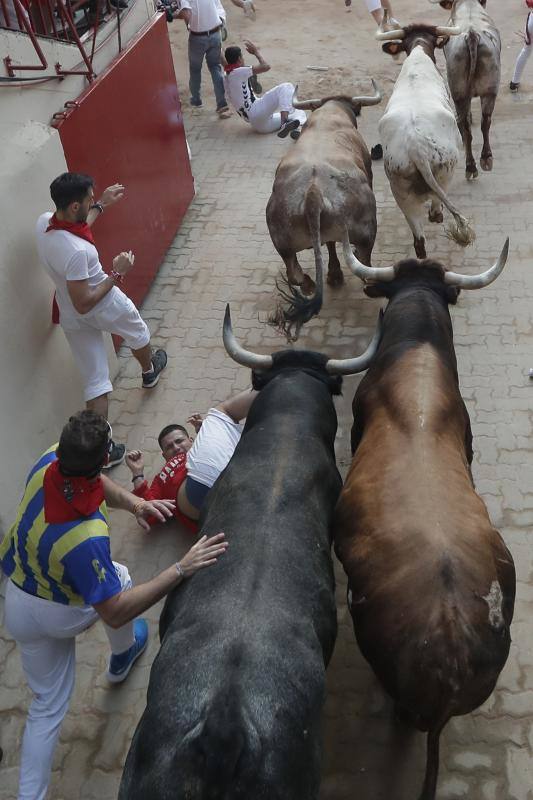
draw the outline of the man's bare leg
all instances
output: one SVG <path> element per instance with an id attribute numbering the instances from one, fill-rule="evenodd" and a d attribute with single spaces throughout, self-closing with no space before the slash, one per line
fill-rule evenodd
<path id="1" fill-rule="evenodd" d="M 95 412 L 99 414 L 104 417 L 104 419 L 108 420 L 108 394 L 106 393 L 90 400 L 86 401 L 86 408 Z"/>
<path id="2" fill-rule="evenodd" d="M 389 20 L 393 15 L 390 0 L 381 0 L 381 8 L 370 12 L 379 27 L 383 19 L 385 8 L 389 13 Z"/>
<path id="3" fill-rule="evenodd" d="M 142 348 L 136 350 L 132 350 L 132 354 L 137 360 L 141 366 L 142 372 L 146 373 L 152 371 L 152 348 L 150 342 Z"/>
<path id="4" fill-rule="evenodd" d="M 252 389 L 248 389 L 228 399 L 216 407 L 219 410 L 227 414 L 234 422 L 238 422 L 246 418 L 253 402 L 259 391 Z"/>

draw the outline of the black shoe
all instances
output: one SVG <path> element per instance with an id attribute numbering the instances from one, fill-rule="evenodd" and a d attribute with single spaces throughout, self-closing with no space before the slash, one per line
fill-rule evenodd
<path id="1" fill-rule="evenodd" d="M 153 388 L 158 382 L 161 373 L 167 365 L 167 353 L 162 349 L 157 349 L 152 355 L 152 371 L 142 373 L 142 384 L 143 388 Z"/>
<path id="2" fill-rule="evenodd" d="M 383 149 L 381 144 L 377 144 L 371 148 L 371 159 L 374 161 L 381 160 L 383 157 Z"/>
<path id="3" fill-rule="evenodd" d="M 108 459 L 107 463 L 103 465 L 102 469 L 109 469 L 123 462 L 125 456 L 126 448 L 124 444 L 117 444 L 111 439 L 109 443 Z"/>
<path id="4" fill-rule="evenodd" d="M 516 93 L 518 90 L 520 84 L 511 81 L 509 85 L 509 88 L 512 93 Z"/>
<path id="5" fill-rule="evenodd" d="M 299 130 L 292 130 L 289 135 L 291 139 L 296 140 L 300 137 L 301 133 L 301 131 Z"/>
<path id="6" fill-rule="evenodd" d="M 115 8 L 122 9 L 128 8 L 128 4 L 127 0 L 110 0 L 110 5 Z"/>
<path id="7" fill-rule="evenodd" d="M 277 134 L 278 138 L 284 138 L 292 131 L 296 130 L 300 125 L 300 121 L 296 119 L 292 119 L 294 120 L 289 120 L 282 125 Z"/>

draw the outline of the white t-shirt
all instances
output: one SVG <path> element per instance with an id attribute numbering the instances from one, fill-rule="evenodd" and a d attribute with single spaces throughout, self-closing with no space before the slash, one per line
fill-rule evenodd
<path id="1" fill-rule="evenodd" d="M 188 8 L 191 12 L 190 30 L 194 32 L 203 32 L 208 31 L 220 26 L 221 22 L 225 22 L 226 16 L 224 8 L 219 0 L 180 0 L 178 7 L 178 11 Z"/>
<path id="2" fill-rule="evenodd" d="M 42 263 L 55 285 L 57 302 L 60 310 L 61 323 L 67 325 L 69 320 L 75 321 L 79 316 L 73 305 L 68 292 L 67 280 L 89 280 L 89 286 L 94 287 L 106 279 L 106 275 L 99 260 L 98 252 L 95 246 L 89 242 L 67 231 L 59 230 L 53 230 L 46 232 L 52 213 L 46 212 L 39 217 L 36 226 L 36 241 L 38 253 Z"/>
<path id="3" fill-rule="evenodd" d="M 248 114 L 251 106 L 256 100 L 255 96 L 248 83 L 248 79 L 253 75 L 253 69 L 249 65 L 237 68 L 228 74 L 224 76 L 226 95 L 237 112 L 244 116 Z"/>

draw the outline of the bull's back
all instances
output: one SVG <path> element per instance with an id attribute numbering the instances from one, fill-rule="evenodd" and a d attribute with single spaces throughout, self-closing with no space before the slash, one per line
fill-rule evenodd
<path id="1" fill-rule="evenodd" d="M 511 556 L 498 532 L 492 526 L 483 502 L 474 491 L 465 452 L 465 421 L 458 392 L 451 390 L 451 405 L 447 408 L 445 395 L 438 392 L 439 374 L 431 370 L 430 358 L 422 349 L 410 356 L 414 363 L 400 365 L 410 381 L 391 376 L 391 385 L 375 392 L 361 410 L 364 422 L 351 469 L 337 505 L 335 523 L 335 548 L 349 579 L 349 603 L 356 635 L 362 650 L 390 694 L 408 710 L 421 728 L 431 727 L 446 708 L 450 715 L 465 713 L 478 706 L 489 695 L 508 655 L 514 591 L 514 569 Z"/>
<path id="2" fill-rule="evenodd" d="M 265 387 L 255 402 L 233 459 L 210 492 L 201 532 L 209 536 L 223 529 L 230 544 L 227 552 L 215 567 L 200 572 L 169 596 L 161 620 L 162 645 L 151 672 L 147 708 L 135 735 L 127 761 L 121 798 L 132 800 L 199 800 L 208 797 L 218 800 L 316 800 L 319 782 L 320 712 L 324 696 L 324 669 L 331 655 L 336 632 L 333 570 L 330 551 L 329 526 L 341 483 L 334 462 L 335 413 L 328 393 L 329 410 L 323 408 L 324 397 L 317 399 L 310 428 L 291 402 L 291 386 L 282 391 L 278 401 L 294 411 L 287 416 L 282 411 L 274 421 L 263 418 L 258 410 Z M 313 385 L 309 386 L 309 404 L 313 408 Z"/>

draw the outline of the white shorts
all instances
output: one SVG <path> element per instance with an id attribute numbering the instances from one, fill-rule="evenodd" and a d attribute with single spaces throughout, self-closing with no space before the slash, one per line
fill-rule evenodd
<path id="1" fill-rule="evenodd" d="M 243 428 L 242 423 L 237 423 L 226 414 L 218 409 L 211 408 L 205 418 L 192 447 L 187 454 L 187 470 L 188 476 L 202 484 L 211 488 L 230 460 L 242 434 Z"/>
<path id="2" fill-rule="evenodd" d="M 368 11 L 371 12 L 378 10 L 382 7 L 381 4 L 381 0 L 365 0 Z"/>
<path id="3" fill-rule="evenodd" d="M 115 286 L 104 299 L 88 314 L 77 316 L 75 322 L 76 327 L 71 329 L 68 319 L 62 326 L 82 378 L 85 401 L 91 400 L 111 391 L 113 387 L 109 375 L 109 366 L 103 332 L 107 332 L 121 336 L 127 346 L 133 350 L 140 349 L 148 344 L 150 340 L 149 329 L 131 300 Z"/>

